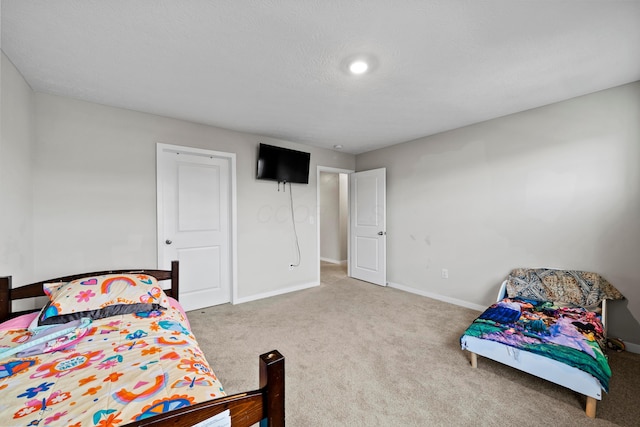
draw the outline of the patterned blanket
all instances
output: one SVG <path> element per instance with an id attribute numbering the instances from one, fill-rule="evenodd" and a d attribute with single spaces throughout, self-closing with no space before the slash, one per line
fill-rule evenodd
<path id="1" fill-rule="evenodd" d="M 87 334 L 74 346 L 46 354 L 19 357 L 13 356 L 0 359 L 0 423 L 4 426 L 64 425 L 77 427 L 116 426 L 224 395 L 222 387 L 213 373 L 180 311 L 172 307 L 168 310 L 118 315 L 93 321 Z M 0 347 L 12 347 L 27 340 L 31 334 L 25 329 L 15 329 L 0 332 Z"/>
<path id="2" fill-rule="evenodd" d="M 604 351 L 605 340 L 603 334 L 603 327 L 599 314 L 577 307 L 562 307 L 550 302 L 544 302 L 514 298 L 507 298 L 492 305 L 475 320 L 464 333 L 461 342 L 465 335 L 493 341 L 550 358 L 585 371 L 598 379 L 604 390 L 608 392 L 609 381 L 611 373 Z"/>
<path id="3" fill-rule="evenodd" d="M 541 268 L 536 269 L 528 268 L 518 268 L 511 271 L 507 278 L 507 296 L 544 301 L 551 301 L 583 307 L 597 306 L 604 299 L 618 300 L 625 298 L 616 288 L 603 277 L 597 273 L 584 271 Z"/>

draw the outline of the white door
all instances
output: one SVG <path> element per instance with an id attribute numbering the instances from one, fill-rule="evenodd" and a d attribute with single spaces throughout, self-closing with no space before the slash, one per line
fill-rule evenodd
<path id="1" fill-rule="evenodd" d="M 231 163 L 233 159 L 229 154 L 162 144 L 158 144 L 157 154 L 158 214 L 158 247 L 159 267 L 168 268 L 172 260 L 180 261 L 180 302 L 186 311 L 230 302 L 231 288 L 230 226 L 231 222 Z"/>
<path id="2" fill-rule="evenodd" d="M 386 168 L 377 169 L 350 174 L 349 194 L 350 202 L 350 235 L 349 276 L 386 287 Z"/>

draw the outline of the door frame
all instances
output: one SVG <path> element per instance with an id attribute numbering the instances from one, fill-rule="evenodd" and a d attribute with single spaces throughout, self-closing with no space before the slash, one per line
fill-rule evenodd
<path id="1" fill-rule="evenodd" d="M 163 205 L 163 197 L 159 173 L 158 162 L 162 151 L 167 149 L 187 153 L 210 156 L 229 160 L 230 201 L 229 199 L 230 215 L 229 222 L 230 226 L 229 235 L 230 278 L 231 284 L 230 301 L 232 305 L 238 300 L 237 277 L 237 193 L 236 160 L 236 153 L 216 151 L 206 149 L 162 143 L 156 143 L 156 187 L 157 209 L 156 237 L 157 251 L 157 268 L 167 268 L 167 266 L 162 266 L 164 251 L 164 246 L 160 242 L 160 235 L 164 219 L 162 207 Z"/>
<path id="2" fill-rule="evenodd" d="M 332 167 L 321 166 L 317 166 L 316 189 L 316 204 L 317 210 L 316 214 L 317 242 L 317 283 L 319 284 L 321 280 L 320 272 L 321 274 L 321 259 L 320 236 L 321 232 L 320 227 L 321 206 L 320 193 L 321 193 L 320 186 L 321 182 L 320 177 L 321 172 L 338 174 L 342 173 L 348 175 L 356 171 L 351 169 L 344 169 Z M 349 270 L 350 268 L 350 240 L 348 237 L 347 242 L 347 264 Z M 351 214 L 350 207 L 347 210 L 347 236 L 350 236 L 350 228 L 349 219 Z"/>

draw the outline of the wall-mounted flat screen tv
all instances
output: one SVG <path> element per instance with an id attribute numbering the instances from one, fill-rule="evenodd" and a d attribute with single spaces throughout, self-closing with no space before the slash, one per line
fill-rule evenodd
<path id="1" fill-rule="evenodd" d="M 257 179 L 271 180 L 288 183 L 299 183 L 308 184 L 309 178 L 310 153 L 278 147 L 260 143 L 258 152 L 257 171 Z"/>

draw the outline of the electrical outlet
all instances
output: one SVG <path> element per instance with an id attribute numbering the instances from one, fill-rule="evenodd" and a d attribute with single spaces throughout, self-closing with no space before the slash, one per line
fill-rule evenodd
<path id="1" fill-rule="evenodd" d="M 289 267 L 289 271 L 292 271 L 294 269 L 294 265 L 290 264 Z"/>
<path id="2" fill-rule="evenodd" d="M 448 269 L 445 269 L 443 268 L 441 273 L 441 277 L 444 279 L 448 279 L 449 275 Z"/>

